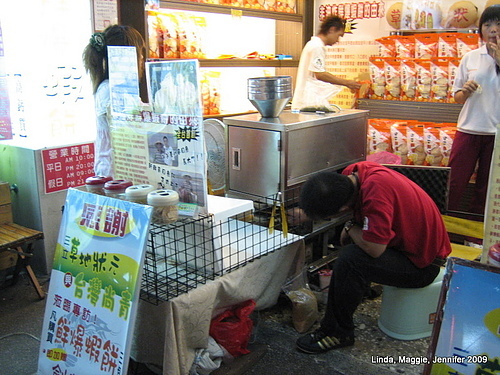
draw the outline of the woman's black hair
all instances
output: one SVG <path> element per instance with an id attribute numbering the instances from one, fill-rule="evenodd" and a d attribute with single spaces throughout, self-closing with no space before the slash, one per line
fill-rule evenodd
<path id="1" fill-rule="evenodd" d="M 500 4 L 494 4 L 485 9 L 481 15 L 478 27 L 481 38 L 483 38 L 482 31 L 482 27 L 484 23 L 493 21 L 495 22 L 500 21 Z M 500 75 L 500 67 L 497 63 L 496 66 L 496 71 L 497 75 Z"/>

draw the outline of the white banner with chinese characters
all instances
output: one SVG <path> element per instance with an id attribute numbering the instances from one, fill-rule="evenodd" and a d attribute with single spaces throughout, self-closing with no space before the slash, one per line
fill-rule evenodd
<path id="1" fill-rule="evenodd" d="M 137 70 L 135 47 L 109 47 L 110 55 L 110 66 L 113 71 L 110 75 L 110 83 L 113 113 L 111 133 L 114 156 L 115 178 L 123 178 L 131 180 L 135 184 L 150 184 L 159 189 L 172 189 L 179 193 L 179 213 L 188 217 L 206 213 L 207 199 L 207 183 L 199 68 L 198 60 L 188 60 L 153 62 L 146 63 L 146 74 L 150 104 L 141 104 L 133 98 L 140 98 L 136 79 L 130 70 Z"/>
<path id="2" fill-rule="evenodd" d="M 63 374 L 74 375 L 127 374 L 130 344 L 139 294 L 142 268 L 152 207 L 73 189 L 69 189 L 64 209 L 54 260 L 42 331 L 38 368 L 38 375 Z"/>

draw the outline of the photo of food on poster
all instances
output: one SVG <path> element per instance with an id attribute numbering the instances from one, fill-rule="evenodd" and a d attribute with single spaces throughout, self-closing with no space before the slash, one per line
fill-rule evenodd
<path id="1" fill-rule="evenodd" d="M 177 191 L 179 195 L 179 215 L 192 216 L 206 213 L 207 197 L 207 186 L 204 147 L 203 123 L 198 60 L 181 60 L 177 61 L 146 62 L 146 80 L 148 85 L 149 103 L 140 105 L 134 112 L 121 111 L 126 108 L 126 101 L 119 102 L 118 111 L 113 112 L 111 133 L 114 156 L 115 177 L 129 179 L 135 184 L 150 184 L 159 189 L 169 189 Z M 123 81 L 118 81 L 121 85 L 120 92 L 132 92 L 132 89 L 123 89 Z M 120 64 L 120 69 L 124 73 L 126 64 Z M 110 78 L 111 91 L 115 88 Z"/>

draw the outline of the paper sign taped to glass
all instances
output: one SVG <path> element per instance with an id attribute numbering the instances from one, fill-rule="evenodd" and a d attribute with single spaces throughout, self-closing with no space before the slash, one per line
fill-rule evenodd
<path id="1" fill-rule="evenodd" d="M 179 193 L 179 214 L 192 217 L 207 213 L 207 186 L 201 94 L 199 84 L 199 64 L 197 60 L 177 60 L 179 61 L 146 62 L 146 77 L 150 104 L 142 104 L 133 111 L 125 112 L 113 110 L 111 133 L 114 157 L 115 177 L 129 179 L 135 184 L 150 184 L 159 189 L 172 189 Z M 116 63 L 112 66 L 119 66 L 123 73 L 127 66 L 133 70 L 135 64 L 120 64 Z M 125 59 L 123 51 L 116 57 L 130 62 L 132 57 Z M 115 87 L 110 75 L 110 84 L 112 93 Z M 135 47 L 117 47 L 131 49 L 135 57 Z"/>

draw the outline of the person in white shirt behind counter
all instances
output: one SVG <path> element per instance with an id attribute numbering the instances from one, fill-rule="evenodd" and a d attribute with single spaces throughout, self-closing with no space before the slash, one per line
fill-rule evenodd
<path id="1" fill-rule="evenodd" d="M 313 36 L 310 41 L 306 43 L 301 55 L 299 65 L 294 95 L 292 101 L 292 111 L 328 110 L 329 107 L 328 100 L 331 96 L 341 91 L 343 88 L 338 86 L 344 86 L 348 88 L 352 91 L 360 89 L 361 85 L 359 82 L 342 78 L 334 75 L 326 71 L 325 66 L 326 46 L 331 46 L 338 42 L 345 32 L 346 20 L 336 15 L 327 18 L 322 22 L 317 36 Z"/>

